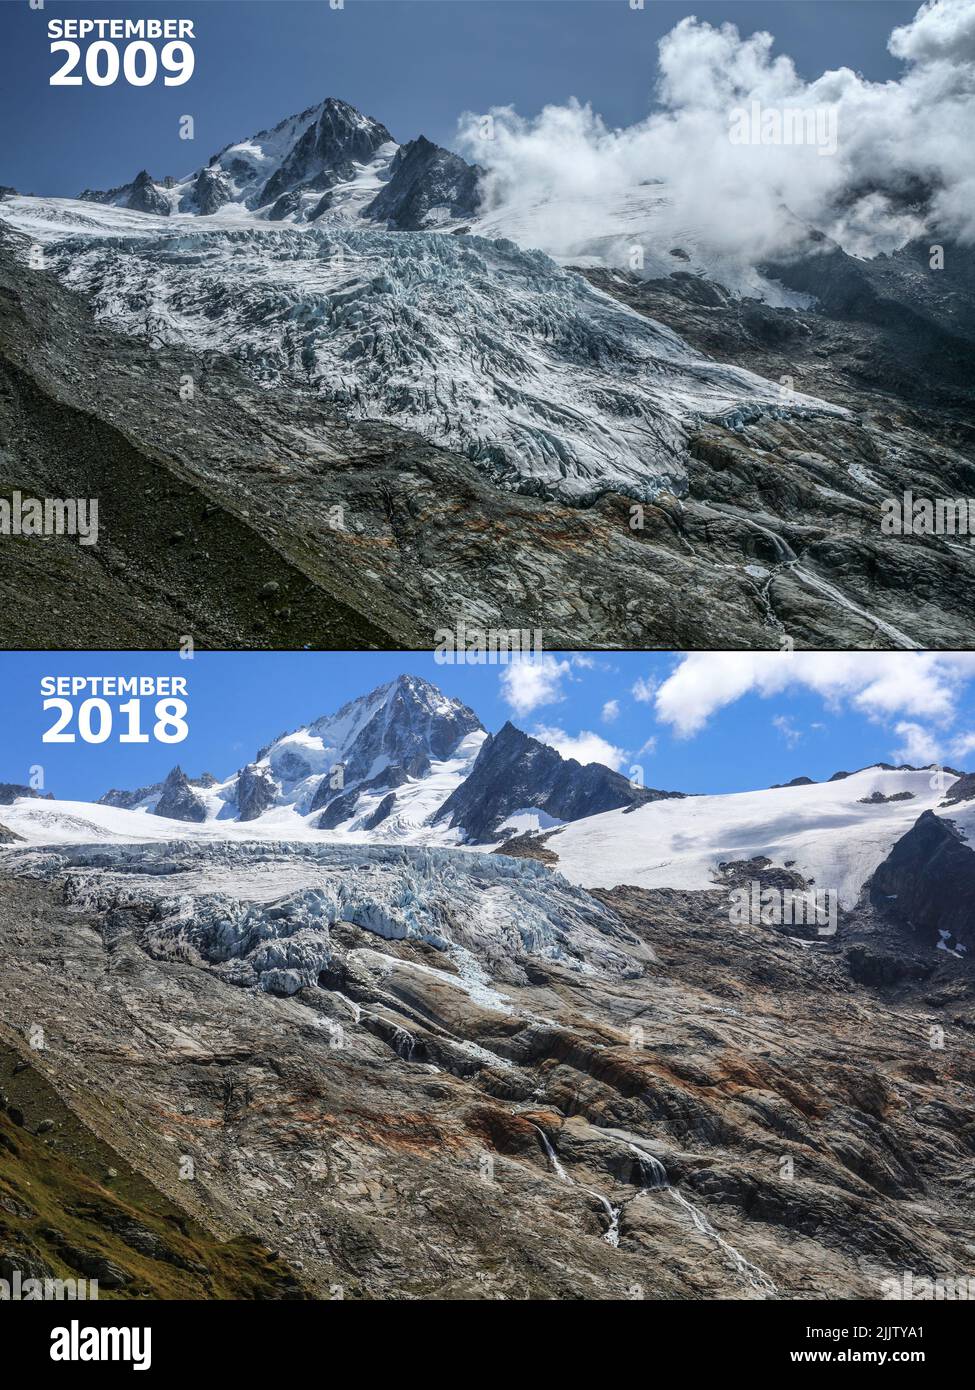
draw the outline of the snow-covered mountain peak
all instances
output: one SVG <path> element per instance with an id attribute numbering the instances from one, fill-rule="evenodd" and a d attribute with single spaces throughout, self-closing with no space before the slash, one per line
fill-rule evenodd
<path id="1" fill-rule="evenodd" d="M 340 99 L 331 97 L 245 139 L 229 144 L 211 157 L 207 165 L 182 178 L 153 179 L 145 169 L 131 182 L 105 192 L 85 190 L 82 201 L 158 216 L 229 217 L 244 222 L 345 224 L 363 219 L 391 229 L 417 230 L 471 219 L 477 209 L 480 169 L 421 136 L 400 146 L 384 125 Z"/>
<path id="2" fill-rule="evenodd" d="M 402 675 L 343 705 L 337 712 L 318 718 L 305 728 L 274 742 L 264 755 L 272 769 L 281 769 L 284 762 L 295 767 L 303 756 L 299 749 L 319 746 L 327 760 L 325 770 L 340 762 L 344 766 L 346 785 L 376 776 L 391 766 L 402 767 L 412 775 L 423 775 L 432 760 L 448 757 L 469 733 L 484 732 L 476 714 L 459 701 L 448 697 L 428 681 L 412 675 Z"/>
<path id="3" fill-rule="evenodd" d="M 254 210 L 270 206 L 269 216 L 276 221 L 302 208 L 311 215 L 329 189 L 355 175 L 355 166 L 369 164 L 383 146 L 391 159 L 396 145 L 385 126 L 363 115 L 347 103 L 329 97 L 319 105 L 281 123 L 272 130 L 227 148 L 211 162 L 210 168 L 220 170 L 232 185 L 233 197 Z"/>
<path id="4" fill-rule="evenodd" d="M 342 706 L 339 710 L 276 738 L 233 778 L 212 790 L 210 816 L 294 828 L 298 817 L 311 829 L 379 830 L 381 838 L 401 838 L 418 832 L 469 771 L 486 734 L 474 712 L 418 676 L 403 675 Z"/>
<path id="5" fill-rule="evenodd" d="M 182 214 L 210 216 L 229 206 L 275 221 L 314 218 L 331 206 L 331 191 L 343 185 L 360 185 L 364 196 L 345 210 L 354 215 L 375 195 L 399 148 L 386 127 L 339 99 L 331 97 L 248 138 L 225 146 L 203 167 L 180 179 L 153 180 L 145 169 L 132 182 L 105 192 L 85 190 L 81 200 L 163 216 Z M 375 177 L 363 181 L 362 174 L 367 166 Z"/>
<path id="6" fill-rule="evenodd" d="M 415 838 L 469 772 L 487 735 L 474 711 L 418 676 L 402 675 L 297 729 L 283 733 L 259 750 L 253 761 L 222 782 L 207 774 L 193 780 L 175 767 L 164 782 L 132 791 L 111 790 L 97 804 L 186 823 L 196 822 L 226 833 L 231 822 L 254 824 L 255 831 L 272 835 L 316 833 L 321 830 L 368 831 L 375 839 Z"/>

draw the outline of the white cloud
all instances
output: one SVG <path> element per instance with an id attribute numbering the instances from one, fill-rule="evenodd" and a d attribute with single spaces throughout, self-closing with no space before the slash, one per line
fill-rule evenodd
<path id="1" fill-rule="evenodd" d="M 975 63 L 975 10 L 970 3 L 945 4 L 942 0 L 926 0 L 910 23 L 892 31 L 887 47 L 895 56 L 914 62 L 948 61 L 954 63 Z"/>
<path id="2" fill-rule="evenodd" d="M 923 767 L 933 763 L 940 763 L 943 757 L 940 742 L 932 732 L 915 722 L 901 721 L 895 727 L 895 732 L 903 741 L 902 745 L 893 751 L 893 760 Z"/>
<path id="3" fill-rule="evenodd" d="M 619 700 L 612 699 L 605 702 L 602 708 L 601 717 L 603 721 L 608 723 L 614 721 L 618 718 L 620 711 Z"/>
<path id="4" fill-rule="evenodd" d="M 632 695 L 639 703 L 650 703 L 653 699 L 657 686 L 656 680 L 652 677 L 639 677 L 632 687 Z"/>
<path id="5" fill-rule="evenodd" d="M 975 731 L 957 735 L 952 741 L 950 751 L 952 759 L 964 759 L 975 751 Z"/>
<path id="6" fill-rule="evenodd" d="M 801 731 L 795 727 L 791 719 L 784 715 L 775 715 L 771 722 L 785 740 L 790 749 L 795 747 L 802 738 Z"/>
<path id="7" fill-rule="evenodd" d="M 637 756 L 650 755 L 656 753 L 657 741 L 656 736 L 650 736 L 644 743 L 638 751 Z"/>
<path id="8" fill-rule="evenodd" d="M 762 31 L 743 36 L 730 22 L 716 27 L 688 15 L 658 42 L 657 111 L 632 127 L 612 130 L 591 108 L 574 99 L 525 120 L 511 107 L 494 109 L 492 139 L 482 139 L 481 116 L 466 114 L 460 121 L 460 143 L 488 171 L 484 187 L 488 213 L 504 207 L 517 217 L 522 242 L 558 255 L 580 254 L 595 240 L 621 264 L 632 241 L 646 241 L 645 253 L 697 238 L 711 260 L 743 267 L 787 250 L 810 224 L 834 237 L 850 254 L 873 254 L 895 248 L 926 229 L 910 191 L 920 185 L 931 192 L 929 231 L 975 242 L 975 110 L 971 78 L 975 35 L 973 0 L 939 0 L 923 5 L 910 23 L 894 30 L 887 46 L 906 65 L 898 78 L 874 83 L 845 66 L 805 81 L 788 56 L 774 54 L 774 36 Z M 837 150 L 827 157 L 812 144 L 730 143 L 729 115 L 754 103 L 762 107 L 836 113 Z M 625 210 L 648 198 L 646 185 L 663 180 L 666 196 L 655 200 L 652 226 L 619 227 Z"/>
<path id="9" fill-rule="evenodd" d="M 678 736 L 687 737 L 701 730 L 716 711 L 751 693 L 770 697 L 794 688 L 813 690 L 838 709 L 846 702 L 870 718 L 918 716 L 937 722 L 948 722 L 953 716 L 960 685 L 975 674 L 975 653 L 874 653 L 726 652 L 688 654 L 657 690 L 655 704 L 658 720 L 671 725 Z"/>
<path id="10" fill-rule="evenodd" d="M 517 660 L 502 669 L 500 679 L 502 697 L 517 714 L 524 715 L 545 704 L 557 703 L 565 697 L 560 684 L 570 669 L 568 661 L 559 661 L 551 656 L 545 656 L 537 660 Z"/>
<path id="11" fill-rule="evenodd" d="M 589 731 L 581 731 L 575 736 L 569 735 L 563 728 L 540 726 L 534 729 L 534 736 L 555 749 L 565 758 L 573 758 L 583 764 L 596 761 L 617 771 L 626 756 L 624 750 L 616 747 L 597 734 Z"/>

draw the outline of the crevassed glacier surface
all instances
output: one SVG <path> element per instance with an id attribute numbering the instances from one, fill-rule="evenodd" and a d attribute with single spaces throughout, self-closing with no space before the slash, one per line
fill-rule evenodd
<path id="1" fill-rule="evenodd" d="M 46 242 L 46 264 L 68 284 L 89 296 L 98 316 L 157 345 L 172 344 L 228 352 L 269 387 L 286 378 L 308 384 L 349 417 L 393 422 L 465 454 L 507 488 L 585 503 L 610 490 L 647 501 L 662 490 L 683 494 L 688 427 L 703 417 L 740 421 L 766 413 L 843 412 L 740 369 L 702 358 L 672 332 L 619 304 L 542 253 L 479 237 L 371 230 L 244 226 L 227 215 L 222 224 L 200 231 L 198 218 L 160 218 L 102 209 L 87 222 L 66 220 L 65 209 L 37 207 L 40 200 L 11 199 L 4 206 L 4 219 Z M 105 234 L 117 215 L 119 234 Z"/>
<path id="2" fill-rule="evenodd" d="M 234 983 L 285 995 L 317 983 L 331 956 L 330 927 L 346 921 L 386 939 L 423 941 L 453 958 L 462 975 L 518 980 L 526 957 L 542 957 L 579 972 L 633 973 L 632 958 L 620 948 L 638 943 L 606 906 L 536 861 L 427 848 L 342 847 L 291 842 L 259 843 L 169 841 L 126 845 L 76 845 L 0 852 L 0 861 L 14 874 L 55 881 L 68 901 L 99 913 L 136 904 L 150 908 L 144 935 L 152 954 L 213 966 Z"/>

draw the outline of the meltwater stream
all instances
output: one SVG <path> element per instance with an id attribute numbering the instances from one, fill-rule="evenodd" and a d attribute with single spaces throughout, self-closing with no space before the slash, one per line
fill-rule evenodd
<path id="1" fill-rule="evenodd" d="M 540 1137 L 547 1157 L 557 1177 L 562 1181 L 571 1183 L 572 1180 L 560 1162 L 544 1130 L 539 1125 L 533 1125 Z"/>
<path id="2" fill-rule="evenodd" d="M 602 1238 L 615 1248 L 619 1246 L 619 1223 L 622 1206 L 614 1207 L 604 1195 L 588 1188 L 581 1189 L 601 1203 L 609 1219 L 609 1225 Z M 574 1181 L 560 1162 L 544 1130 L 539 1126 L 533 1125 L 540 1137 L 547 1157 L 556 1175 L 560 1180 L 574 1185 Z"/>
<path id="3" fill-rule="evenodd" d="M 677 1204 L 688 1214 L 695 1229 L 701 1234 L 713 1241 L 730 1262 L 736 1273 L 757 1291 L 768 1297 L 776 1297 L 779 1291 L 771 1278 L 749 1261 L 717 1232 L 700 1208 L 689 1201 L 677 1187 L 671 1185 L 665 1166 L 657 1157 L 631 1142 L 630 1147 L 636 1157 L 642 1190 L 666 1190 Z M 622 1205 L 614 1207 L 604 1195 L 587 1188 L 581 1189 L 601 1202 L 609 1217 L 610 1225 L 603 1237 L 613 1248 L 618 1247 L 620 1236 L 619 1227 Z M 540 1137 L 546 1155 L 558 1179 L 571 1185 L 574 1181 L 559 1160 L 547 1135 L 539 1125 L 533 1125 Z"/>
<path id="4" fill-rule="evenodd" d="M 753 1288 L 767 1296 L 777 1296 L 778 1290 L 773 1281 L 756 1266 L 752 1264 L 734 1247 L 729 1244 L 714 1228 L 700 1209 L 686 1199 L 677 1187 L 670 1187 L 669 1191 L 674 1200 L 688 1213 L 696 1229 L 702 1234 L 713 1240 L 728 1258 L 738 1274 Z"/>
<path id="5" fill-rule="evenodd" d="M 637 1157 L 637 1168 L 640 1179 L 640 1186 L 646 1190 L 656 1190 L 668 1188 L 670 1184 L 666 1169 L 661 1161 L 647 1151 L 641 1149 L 636 1145 L 631 1143 L 630 1148 Z"/>
<path id="6" fill-rule="evenodd" d="M 721 1236 L 698 1207 L 689 1201 L 677 1187 L 670 1184 L 665 1167 L 655 1156 L 631 1143 L 630 1147 L 637 1156 L 640 1163 L 641 1179 L 648 1170 L 651 1181 L 642 1183 L 644 1187 L 667 1190 L 675 1202 L 689 1215 L 696 1230 L 713 1241 L 729 1260 L 736 1271 L 750 1286 L 768 1296 L 776 1296 L 778 1292 L 776 1285 L 764 1272 L 750 1262 Z"/>

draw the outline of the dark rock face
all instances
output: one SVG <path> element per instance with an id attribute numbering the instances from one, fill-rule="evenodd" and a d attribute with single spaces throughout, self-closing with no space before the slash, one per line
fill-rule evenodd
<path id="1" fill-rule="evenodd" d="M 79 200 L 106 204 L 111 204 L 128 193 L 132 186 L 131 184 L 125 184 L 109 190 L 84 189 L 79 195 Z"/>
<path id="2" fill-rule="evenodd" d="M 794 778 L 788 782 L 783 784 L 773 784 L 771 789 L 780 789 L 784 787 L 790 787 L 808 785 L 814 785 L 813 779 L 806 776 L 802 775 Z"/>
<path id="3" fill-rule="evenodd" d="M 200 170 L 194 183 L 188 206 L 180 211 L 195 211 L 201 215 L 211 215 L 231 199 L 231 186 L 226 176 L 217 170 L 209 167 Z"/>
<path id="4" fill-rule="evenodd" d="M 329 98 L 324 102 L 318 120 L 307 129 L 280 167 L 264 186 L 256 203 L 259 207 L 276 202 L 282 194 L 297 188 L 326 190 L 342 179 L 352 176 L 354 162 L 365 163 L 372 159 L 377 149 L 392 138 L 385 126 L 361 114 L 342 100 Z"/>
<path id="5" fill-rule="evenodd" d="M 971 907 L 975 897 L 975 853 L 950 821 L 925 810 L 910 830 L 894 846 L 887 858 L 877 869 L 870 884 L 870 898 L 874 908 L 911 928 L 935 945 L 941 932 L 949 946 L 959 942 L 970 952 L 975 946 L 975 918 Z"/>
<path id="6" fill-rule="evenodd" d="M 158 816 L 173 819 L 201 823 L 206 817 L 206 811 L 202 802 L 194 795 L 187 777 L 177 764 L 163 783 L 161 794 L 153 813 Z"/>
<path id="7" fill-rule="evenodd" d="M 407 781 L 410 775 L 422 775 L 418 773 L 409 773 L 402 766 L 392 765 L 374 777 L 359 783 L 353 788 L 345 792 L 340 788 L 333 788 L 329 776 L 323 777 L 308 810 L 314 811 L 324 807 L 328 808 L 327 816 L 320 817 L 319 828 L 332 828 L 351 816 L 360 793 L 369 790 L 397 788 Z"/>
<path id="8" fill-rule="evenodd" d="M 4 825 L 0 824 L 0 844 L 8 844 L 20 841 L 24 838 L 14 832 Z"/>
<path id="9" fill-rule="evenodd" d="M 420 776 L 429 770 L 431 757 L 441 759 L 452 753 L 464 737 L 482 727 L 477 715 L 469 708 L 453 701 L 448 702 L 432 684 L 414 675 L 397 678 L 390 698 L 383 702 L 352 744 L 346 762 L 346 783 L 359 782 L 366 777 L 376 760 L 384 756 L 411 776 Z"/>
<path id="10" fill-rule="evenodd" d="M 322 808 L 349 795 L 342 787 L 333 787 L 330 775 L 326 775 L 321 779 L 309 806 L 309 812 L 313 812 Z M 359 788 L 355 788 L 355 793 L 357 796 Z M 331 828 L 326 826 L 322 828 Z"/>
<path id="11" fill-rule="evenodd" d="M 129 194 L 125 205 L 132 210 L 160 215 L 170 215 L 170 202 L 157 191 L 151 178 L 147 171 L 143 170 L 138 174 L 130 187 Z"/>
<path id="12" fill-rule="evenodd" d="M 512 837 L 499 845 L 490 852 L 518 858 L 530 858 L 554 866 L 558 864 L 558 854 L 546 848 L 545 841 L 558 832 L 550 832 L 550 835 L 537 835 L 526 833 Z"/>
<path id="13" fill-rule="evenodd" d="M 171 212 L 170 201 L 159 192 L 148 170 L 141 170 L 130 183 L 120 183 L 119 187 L 103 190 L 86 188 L 81 196 L 84 203 L 112 203 L 119 207 L 127 207 L 136 213 L 155 213 L 161 217 L 168 217 Z"/>
<path id="14" fill-rule="evenodd" d="M 167 781 L 141 787 L 133 790 L 111 789 L 96 800 L 96 804 L 106 805 L 128 810 L 133 809 L 141 802 L 155 795 L 162 793 L 169 779 Z M 216 784 L 217 779 L 210 772 L 205 772 L 198 778 L 184 778 L 188 788 L 208 788 Z M 166 814 L 162 812 L 157 810 L 157 814 Z M 174 772 L 179 771 L 178 767 Z"/>
<path id="15" fill-rule="evenodd" d="M 955 804 L 975 799 L 975 774 L 971 773 L 960 774 L 958 779 L 946 793 L 944 804 Z"/>
<path id="16" fill-rule="evenodd" d="M 171 213 L 170 202 L 159 193 L 148 171 L 142 170 L 131 183 L 107 191 L 85 190 L 80 196 L 82 200 L 121 206 L 141 212 L 167 216 Z"/>
<path id="17" fill-rule="evenodd" d="M 868 261 L 854 258 L 823 237 L 813 237 L 806 254 L 768 268 L 770 275 L 793 288 L 816 296 L 819 312 L 838 320 L 866 324 L 881 332 L 896 386 L 908 387 L 908 372 L 914 378 L 913 389 L 928 389 L 921 383 L 938 378 L 932 389 L 971 395 L 975 372 L 975 260 L 967 248 L 944 242 L 945 265 L 952 267 L 950 275 L 930 269 L 931 237 L 910 242 L 894 253 Z"/>
<path id="18" fill-rule="evenodd" d="M 427 218 L 433 208 L 447 208 L 452 217 L 473 216 L 478 206 L 478 183 L 481 170 L 421 136 L 400 147 L 393 161 L 390 180 L 363 212 L 366 217 L 384 221 L 397 230 L 422 230 L 427 224 Z"/>
<path id="19" fill-rule="evenodd" d="M 376 827 L 390 815 L 395 805 L 396 799 L 395 793 L 390 793 L 384 797 L 375 810 L 363 823 L 363 829 L 371 830 Z"/>
<path id="20" fill-rule="evenodd" d="M 327 806 L 315 824 L 315 828 L 322 830 L 328 830 L 333 829 L 353 815 L 359 794 L 359 788 L 343 793 L 337 793 Z"/>
<path id="21" fill-rule="evenodd" d="M 851 977 L 858 983 L 868 987 L 881 989 L 901 986 L 907 983 L 921 983 L 929 979 L 934 972 L 935 966 L 927 961 L 906 959 L 902 956 L 872 949 L 862 943 L 855 943 L 845 954 Z"/>
<path id="22" fill-rule="evenodd" d="M 858 804 L 877 805 L 914 799 L 914 794 L 908 791 L 904 791 L 885 795 L 878 790 L 876 790 L 867 797 L 860 798 Z"/>
<path id="23" fill-rule="evenodd" d="M 302 200 L 299 191 L 291 191 L 280 196 L 273 205 L 268 215 L 269 221 L 280 221 L 293 214 L 300 208 Z"/>
<path id="24" fill-rule="evenodd" d="M 112 788 L 96 800 L 96 804 L 106 805 L 128 810 L 136 806 L 139 802 L 161 790 L 162 784 L 158 783 L 130 790 Z"/>
<path id="25" fill-rule="evenodd" d="M 449 825 L 463 829 L 471 842 L 488 842 L 506 816 L 523 807 L 535 807 L 561 820 L 569 821 L 610 810 L 683 795 L 634 787 L 626 778 L 596 762 L 583 766 L 573 759 L 565 759 L 555 750 L 515 728 L 509 720 L 497 735 L 487 738 L 467 779 L 445 802 L 435 819 L 449 818 Z"/>
<path id="26" fill-rule="evenodd" d="M 238 776 L 236 794 L 240 821 L 246 821 L 256 819 L 274 803 L 278 790 L 277 785 L 269 771 L 254 764 L 249 764 L 242 769 Z"/>

